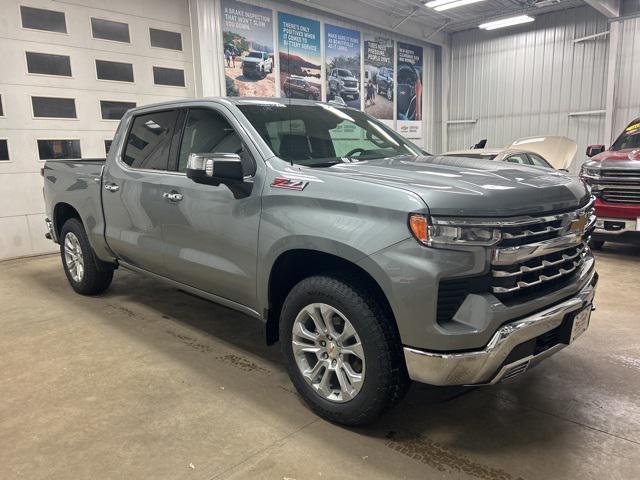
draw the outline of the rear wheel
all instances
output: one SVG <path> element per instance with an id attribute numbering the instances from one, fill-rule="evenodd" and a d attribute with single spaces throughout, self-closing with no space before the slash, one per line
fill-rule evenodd
<path id="1" fill-rule="evenodd" d="M 353 426 L 370 423 L 401 400 L 410 384 L 402 356 L 402 348 L 396 332 L 392 327 L 393 319 L 389 318 L 371 293 L 357 287 L 359 283 L 335 276 L 314 276 L 303 280 L 294 287 L 285 300 L 280 323 L 280 340 L 289 375 L 296 388 L 307 404 L 320 416 L 330 421 Z"/>
<path id="2" fill-rule="evenodd" d="M 91 247 L 84 228 L 79 220 L 73 218 L 66 221 L 62 228 L 60 238 L 60 250 L 64 270 L 68 280 L 74 290 L 78 293 L 85 295 L 92 295 L 100 293 L 107 289 L 111 283 L 113 275 L 113 268 L 97 259 Z"/>

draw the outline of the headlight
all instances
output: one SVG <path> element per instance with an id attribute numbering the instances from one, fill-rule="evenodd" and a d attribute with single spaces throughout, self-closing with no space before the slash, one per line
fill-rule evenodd
<path id="1" fill-rule="evenodd" d="M 586 180 L 593 179 L 599 179 L 601 175 L 600 174 L 600 170 L 599 168 L 589 167 L 585 165 L 583 165 L 581 169 L 580 176 L 582 178 Z"/>
<path id="2" fill-rule="evenodd" d="M 500 230 L 491 226 L 474 225 L 472 219 L 443 219 L 430 217 L 420 214 L 411 214 L 409 217 L 409 227 L 415 238 L 424 245 L 432 247 L 442 247 L 455 245 L 462 246 L 490 246 L 499 242 L 501 238 Z"/>

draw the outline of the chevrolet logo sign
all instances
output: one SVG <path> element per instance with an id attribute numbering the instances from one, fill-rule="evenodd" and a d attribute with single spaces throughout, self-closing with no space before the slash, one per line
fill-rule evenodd
<path id="1" fill-rule="evenodd" d="M 583 234 L 585 230 L 587 223 L 587 216 L 581 216 L 571 222 L 568 227 L 568 232 L 578 234 Z"/>

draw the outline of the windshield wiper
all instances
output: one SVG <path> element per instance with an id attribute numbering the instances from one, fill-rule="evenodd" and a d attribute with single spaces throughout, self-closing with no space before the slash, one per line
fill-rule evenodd
<path id="1" fill-rule="evenodd" d="M 313 168 L 324 168 L 334 166 L 338 164 L 344 163 L 344 162 L 337 160 L 339 161 L 331 161 L 319 162 L 308 164 L 302 164 L 305 166 Z"/>

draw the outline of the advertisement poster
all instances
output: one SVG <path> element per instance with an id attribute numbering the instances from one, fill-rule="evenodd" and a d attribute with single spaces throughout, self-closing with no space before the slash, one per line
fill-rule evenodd
<path id="1" fill-rule="evenodd" d="M 360 109 L 361 105 L 360 95 L 361 91 L 360 78 L 361 63 L 360 42 L 360 32 L 342 27 L 325 24 L 325 43 L 326 83 L 327 101 L 334 100 L 339 96 L 348 106 Z"/>
<path id="2" fill-rule="evenodd" d="M 397 109 L 397 130 L 407 138 L 422 138 L 422 104 L 423 82 L 423 47 L 398 42 L 397 75 L 396 73 L 397 89 L 396 105 Z"/>
<path id="3" fill-rule="evenodd" d="M 275 96 L 275 90 L 273 20 L 272 10 L 247 4 L 233 0 L 224 0 L 222 6 L 222 22 L 224 53 L 224 65 L 227 96 L 255 96 L 266 97 Z"/>
<path id="4" fill-rule="evenodd" d="M 386 120 L 388 124 L 393 122 L 394 107 L 393 105 L 394 95 L 394 45 L 393 40 L 383 37 L 372 35 L 365 35 L 364 39 L 365 101 L 365 112 L 381 120 Z"/>
<path id="5" fill-rule="evenodd" d="M 278 12 L 278 31 L 279 43 L 278 47 L 280 64 L 280 83 L 282 96 L 293 98 L 302 98 L 316 100 L 321 100 L 321 71 L 320 22 L 297 16 Z"/>

